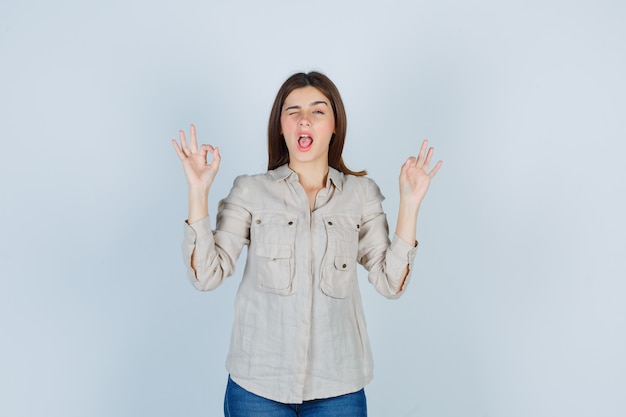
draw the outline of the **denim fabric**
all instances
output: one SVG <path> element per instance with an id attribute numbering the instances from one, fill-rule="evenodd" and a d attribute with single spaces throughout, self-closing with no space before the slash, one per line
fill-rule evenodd
<path id="1" fill-rule="evenodd" d="M 229 376 L 224 403 L 224 417 L 367 417 L 366 397 L 363 389 L 356 392 L 335 397 L 305 401 L 300 404 L 286 404 L 267 399 L 252 393 L 239 386 Z"/>

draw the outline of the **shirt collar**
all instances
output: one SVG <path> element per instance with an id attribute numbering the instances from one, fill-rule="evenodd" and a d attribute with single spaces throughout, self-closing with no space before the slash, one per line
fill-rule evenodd
<path id="1" fill-rule="evenodd" d="M 296 173 L 288 167 L 288 164 L 285 164 L 277 168 L 268 172 L 268 175 L 275 181 L 279 181 L 284 180 Z M 344 174 L 337 170 L 329 166 L 328 180 L 331 181 L 336 188 L 341 191 L 343 187 L 344 179 Z"/>
<path id="2" fill-rule="evenodd" d="M 339 191 L 342 191 L 343 187 L 344 178 L 344 174 L 337 170 L 331 167 L 329 167 L 329 172 L 328 177 L 330 180 Z"/>

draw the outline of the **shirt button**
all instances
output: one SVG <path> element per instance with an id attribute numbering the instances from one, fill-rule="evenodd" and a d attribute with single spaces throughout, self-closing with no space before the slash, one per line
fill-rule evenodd
<path id="1" fill-rule="evenodd" d="M 328 221 L 328 225 L 331 226 L 333 225 L 332 221 Z"/>
<path id="2" fill-rule="evenodd" d="M 290 225 L 293 225 L 293 221 L 289 221 L 288 224 L 288 225 L 292 226 Z"/>
<path id="3" fill-rule="evenodd" d="M 257 219 L 256 222 L 256 224 L 261 224 L 261 220 L 259 219 Z"/>
<path id="4" fill-rule="evenodd" d="M 342 268 L 344 269 L 348 266 L 345 264 L 346 263 L 342 264 Z"/>

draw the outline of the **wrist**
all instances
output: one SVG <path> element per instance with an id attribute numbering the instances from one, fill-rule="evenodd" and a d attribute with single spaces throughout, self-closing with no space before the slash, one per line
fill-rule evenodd
<path id="1" fill-rule="evenodd" d="M 208 200 L 209 193 L 209 189 L 208 188 L 200 187 L 189 187 L 188 192 L 188 198 L 191 203 L 192 199 L 194 201 L 204 201 Z"/>
<path id="2" fill-rule="evenodd" d="M 189 209 L 188 218 L 188 223 L 192 223 L 205 217 L 208 216 L 208 190 L 196 189 L 190 189 L 188 196 L 188 205 Z"/>
<path id="3" fill-rule="evenodd" d="M 417 215 L 419 211 L 421 202 L 417 201 L 412 201 L 409 199 L 405 199 L 401 197 L 399 203 L 399 210 L 404 213 L 410 215 Z"/>

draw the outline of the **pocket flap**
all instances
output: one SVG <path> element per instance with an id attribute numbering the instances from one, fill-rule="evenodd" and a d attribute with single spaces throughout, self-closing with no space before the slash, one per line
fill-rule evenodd
<path id="1" fill-rule="evenodd" d="M 336 256 L 334 260 L 334 265 L 336 269 L 342 271 L 346 271 L 351 270 L 354 264 L 354 260 L 348 257 Z"/>

